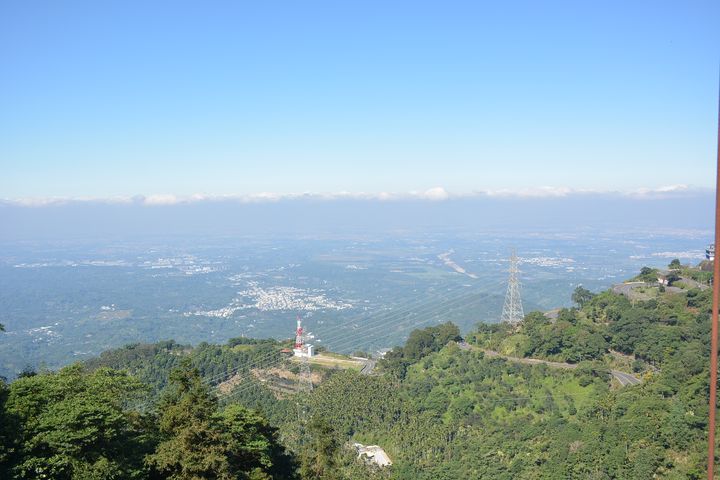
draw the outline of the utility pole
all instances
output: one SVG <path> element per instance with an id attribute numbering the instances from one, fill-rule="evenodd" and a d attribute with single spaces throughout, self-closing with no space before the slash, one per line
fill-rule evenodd
<path id="1" fill-rule="evenodd" d="M 524 313 L 520 293 L 520 289 L 518 259 L 513 249 L 510 260 L 509 277 L 507 290 L 505 300 L 501 317 L 501 321 L 514 325 L 520 323 L 524 318 Z"/>
<path id="2" fill-rule="evenodd" d="M 715 439 L 718 361 L 718 310 L 720 306 L 720 261 L 716 252 L 713 262 L 713 300 L 711 320 L 711 337 L 710 370 L 709 413 L 708 458 L 708 480 L 714 480 L 715 452 Z M 715 250 L 720 246 L 720 94 L 718 101 L 718 127 L 716 169 L 716 194 L 715 217 Z"/>

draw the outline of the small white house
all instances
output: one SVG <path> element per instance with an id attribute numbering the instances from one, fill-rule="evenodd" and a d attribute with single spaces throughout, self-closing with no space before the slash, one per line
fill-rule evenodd
<path id="1" fill-rule="evenodd" d="M 392 462 L 389 457 L 383 449 L 376 445 L 365 446 L 359 443 L 352 444 L 358 453 L 358 458 L 366 457 L 364 458 L 368 463 L 373 463 L 380 467 L 392 466 Z"/>

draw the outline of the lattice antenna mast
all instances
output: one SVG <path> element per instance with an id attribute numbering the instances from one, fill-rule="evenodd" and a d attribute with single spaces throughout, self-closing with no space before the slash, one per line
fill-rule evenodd
<path id="1" fill-rule="evenodd" d="M 298 396 L 296 399 L 298 411 L 298 422 L 296 431 L 298 444 L 301 445 L 309 443 L 310 439 L 310 435 L 307 426 L 309 414 L 308 396 L 313 389 L 309 359 L 310 352 L 307 342 L 308 334 L 302 327 L 300 318 L 298 315 L 296 334 L 295 349 L 300 352 L 300 369 L 298 381 Z"/>
<path id="2" fill-rule="evenodd" d="M 518 258 L 514 250 L 510 259 L 509 277 L 507 290 L 505 300 L 501 317 L 501 321 L 512 324 L 516 324 L 520 322 L 524 319 L 524 314 L 520 292 L 519 272 L 518 263 Z"/>
<path id="3" fill-rule="evenodd" d="M 297 325 L 296 330 L 295 343 L 294 348 L 297 349 L 302 349 L 304 344 L 304 331 L 301 322 L 301 320 L 298 315 L 297 320 Z"/>
<path id="4" fill-rule="evenodd" d="M 313 390 L 313 386 L 311 377 L 311 373 L 309 363 L 310 350 L 307 342 L 308 336 L 307 332 L 302 327 L 299 315 L 297 319 L 296 339 L 295 348 L 300 350 L 302 354 L 301 359 L 299 382 L 300 391 L 305 392 L 309 392 Z"/>

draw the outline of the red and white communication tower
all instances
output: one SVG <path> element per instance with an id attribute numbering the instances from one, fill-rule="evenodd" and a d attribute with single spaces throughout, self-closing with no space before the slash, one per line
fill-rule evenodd
<path id="1" fill-rule="evenodd" d="M 296 335 L 294 347 L 293 352 L 295 356 L 302 357 L 311 357 L 314 353 L 312 345 L 306 342 L 307 335 L 301 324 L 301 320 L 298 316 L 297 322 Z"/>
<path id="2" fill-rule="evenodd" d="M 304 342 L 303 333 L 303 328 L 301 324 L 301 320 L 298 315 L 297 321 L 296 336 L 295 342 L 294 349 L 302 351 L 303 346 Z"/>
<path id="3" fill-rule="evenodd" d="M 298 315 L 297 320 L 296 337 L 293 352 L 295 357 L 300 357 L 300 372 L 298 380 L 300 391 L 307 393 L 313 390 L 313 385 L 309 363 L 309 359 L 313 354 L 313 346 L 305 342 L 307 335 L 302 326 L 300 317 Z M 306 399 L 303 395 L 301 402 L 297 404 L 299 408 L 298 412 L 301 425 L 305 425 L 307 418 L 307 413 L 308 407 Z"/>

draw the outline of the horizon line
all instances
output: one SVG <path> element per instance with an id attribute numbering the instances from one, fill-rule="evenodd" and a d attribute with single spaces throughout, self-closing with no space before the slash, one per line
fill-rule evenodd
<path id="1" fill-rule="evenodd" d="M 451 192 L 440 186 L 424 190 L 413 190 L 405 192 L 352 192 L 348 191 L 287 193 L 270 192 L 218 194 L 197 193 L 190 195 L 180 195 L 164 193 L 106 196 L 34 196 L 11 198 L 0 198 L 0 206 L 35 207 L 58 206 L 72 204 L 103 204 L 153 206 L 168 206 L 201 203 L 233 202 L 242 204 L 263 203 L 298 200 L 336 201 L 341 200 L 372 201 L 440 201 L 487 198 L 492 199 L 522 199 L 559 198 L 575 196 L 611 196 L 638 199 L 663 199 L 671 197 L 699 195 L 713 193 L 713 188 L 692 186 L 685 184 L 676 184 L 656 187 L 644 187 L 629 189 L 601 189 L 543 186 L 522 188 L 481 189 L 468 192 Z"/>

